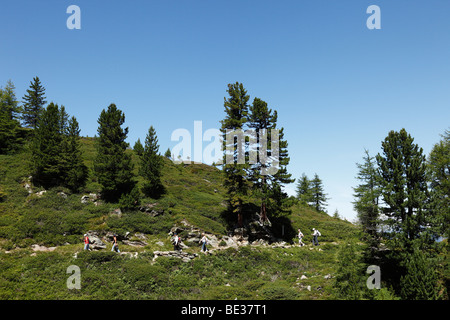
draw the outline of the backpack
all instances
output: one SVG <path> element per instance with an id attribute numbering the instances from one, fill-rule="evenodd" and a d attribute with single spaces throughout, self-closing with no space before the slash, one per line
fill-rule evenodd
<path id="1" fill-rule="evenodd" d="M 321 233 L 317 230 L 316 229 L 317 233 L 317 236 L 321 236 Z"/>

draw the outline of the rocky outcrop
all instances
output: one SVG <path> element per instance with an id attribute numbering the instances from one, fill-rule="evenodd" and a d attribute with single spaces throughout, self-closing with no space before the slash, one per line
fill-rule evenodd
<path id="1" fill-rule="evenodd" d="M 102 249 L 106 249 L 106 245 L 101 239 L 98 234 L 98 232 L 92 231 L 88 231 L 87 234 L 91 243 L 90 244 L 90 249 L 97 250 Z"/>
<path id="2" fill-rule="evenodd" d="M 182 259 L 183 262 L 188 262 L 197 257 L 199 255 L 195 253 L 191 253 L 191 254 L 181 251 L 155 251 L 153 252 L 154 256 L 153 261 L 154 261 L 159 257 L 163 256 L 164 257 L 169 257 L 178 258 Z"/>

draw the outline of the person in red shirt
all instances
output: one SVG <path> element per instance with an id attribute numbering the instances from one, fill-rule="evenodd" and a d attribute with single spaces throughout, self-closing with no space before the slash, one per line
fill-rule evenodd
<path id="1" fill-rule="evenodd" d="M 87 235 L 88 234 L 84 234 L 84 250 L 89 250 L 90 252 L 89 243 L 90 245 L 90 241 Z"/>

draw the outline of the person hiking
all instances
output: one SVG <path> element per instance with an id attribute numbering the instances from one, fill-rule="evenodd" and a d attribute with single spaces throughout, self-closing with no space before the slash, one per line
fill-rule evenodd
<path id="1" fill-rule="evenodd" d="M 203 232 L 201 240 L 198 242 L 203 244 L 202 245 L 201 252 L 202 250 L 205 254 L 208 250 L 206 246 L 207 242 L 207 239 L 204 233 Z"/>
<path id="2" fill-rule="evenodd" d="M 176 234 L 178 233 L 175 233 L 173 239 L 174 250 L 177 250 L 175 251 L 181 250 L 180 247 L 181 237 Z"/>
<path id="3" fill-rule="evenodd" d="M 317 229 L 313 228 L 313 245 L 317 246 L 319 245 L 318 238 L 318 237 L 322 235 L 321 234 Z"/>
<path id="4" fill-rule="evenodd" d="M 298 233 L 299 243 L 300 246 L 304 246 L 305 245 L 302 241 L 303 236 L 304 236 L 300 229 L 298 229 Z"/>
<path id="5" fill-rule="evenodd" d="M 90 247 L 89 249 L 90 240 L 88 236 L 86 235 L 88 234 L 84 234 L 84 250 L 85 250 L 91 251 Z"/>
<path id="6" fill-rule="evenodd" d="M 120 252 L 117 241 L 116 235 L 114 233 L 113 237 L 113 241 L 112 250 L 110 251 L 115 251 L 119 253 L 120 253 Z"/>

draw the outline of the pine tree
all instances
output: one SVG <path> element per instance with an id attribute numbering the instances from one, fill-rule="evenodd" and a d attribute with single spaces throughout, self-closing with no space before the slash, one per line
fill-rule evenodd
<path id="1" fill-rule="evenodd" d="M 287 149 L 287 141 L 283 140 L 284 136 L 283 129 L 277 130 L 277 110 L 273 111 L 269 109 L 267 103 L 259 98 L 255 98 L 251 106 L 248 118 L 249 128 L 254 131 L 256 140 L 255 146 L 249 146 L 248 152 L 253 151 L 250 149 L 256 149 L 257 161 L 251 167 L 249 179 L 253 184 L 256 196 L 261 199 L 261 204 L 260 215 L 263 222 L 267 221 L 267 207 L 273 216 L 281 216 L 290 211 L 287 211 L 288 195 L 281 191 L 283 185 L 295 181 L 287 171 L 287 166 L 290 160 Z M 272 134 L 277 135 L 272 138 Z"/>
<path id="2" fill-rule="evenodd" d="M 110 104 L 106 110 L 102 110 L 98 120 L 99 125 L 98 130 L 97 155 L 94 166 L 94 170 L 97 176 L 98 181 L 102 187 L 101 193 L 103 199 L 109 202 L 117 202 L 122 195 L 130 193 L 135 186 L 135 182 L 133 178 L 133 166 L 131 160 L 131 154 L 126 152 L 128 145 L 126 141 L 129 127 L 121 128 L 125 121 L 125 116 L 122 111 L 117 108 L 115 104 Z"/>
<path id="3" fill-rule="evenodd" d="M 422 149 L 417 144 L 413 143 L 414 139 L 404 129 L 399 132 L 391 131 L 382 143 L 383 155 L 379 154 L 376 157 L 380 172 L 381 192 L 382 198 L 385 205 L 381 210 L 387 218 L 386 222 L 389 228 L 388 234 L 384 235 L 395 241 L 395 246 L 400 246 L 409 251 L 413 241 L 422 237 L 422 241 L 427 238 L 422 232 L 427 232 L 428 216 L 433 213 L 427 209 L 428 193 L 425 156 Z"/>
<path id="4" fill-rule="evenodd" d="M 32 82 L 30 82 L 30 89 L 27 90 L 27 94 L 23 98 L 23 102 L 22 119 L 25 126 L 32 128 L 36 128 L 38 121 L 40 115 L 46 103 L 45 96 L 45 89 L 42 85 L 40 81 L 39 77 L 34 77 Z"/>
<path id="5" fill-rule="evenodd" d="M 35 183 L 42 185 L 47 188 L 58 185 L 64 180 L 61 174 L 61 167 L 62 145 L 63 137 L 59 131 L 60 127 L 60 113 L 58 105 L 53 103 L 51 103 L 42 111 L 36 126 L 31 148 L 32 152 L 33 179 Z"/>
<path id="6" fill-rule="evenodd" d="M 88 169 L 83 160 L 80 142 L 80 131 L 78 122 L 75 117 L 71 117 L 66 128 L 67 133 L 65 137 L 63 152 L 64 157 L 64 161 L 67 165 L 64 169 L 64 184 L 70 189 L 75 192 L 79 191 L 85 184 L 88 176 Z"/>
<path id="7" fill-rule="evenodd" d="M 314 207 L 317 211 L 324 211 L 327 204 L 327 199 L 328 201 L 327 195 L 324 191 L 323 185 L 322 181 L 316 173 L 311 181 L 311 187 L 312 203 Z"/>
<path id="8" fill-rule="evenodd" d="M 248 195 L 250 184 L 247 178 L 247 171 L 249 167 L 248 163 L 245 163 L 245 146 L 240 143 L 239 139 L 235 137 L 227 140 L 227 132 L 235 132 L 244 128 L 244 124 L 247 122 L 248 110 L 248 104 L 249 96 L 241 83 L 236 82 L 235 84 L 228 84 L 228 90 L 229 98 L 224 98 L 224 104 L 226 116 L 221 122 L 221 128 L 224 138 L 224 147 L 225 151 L 223 165 L 224 181 L 224 185 L 227 189 L 228 201 L 230 207 L 230 211 L 237 215 L 238 225 L 243 226 L 243 204 Z M 244 159 L 244 163 L 238 163 L 240 158 Z M 233 159 L 227 161 L 227 157 Z"/>
<path id="9" fill-rule="evenodd" d="M 379 215 L 379 198 L 381 192 L 379 182 L 380 179 L 377 170 L 375 158 L 370 156 L 368 151 L 365 149 L 365 155 L 363 158 L 364 162 L 361 164 L 357 163 L 358 171 L 359 169 L 356 179 L 361 182 L 357 187 L 353 188 L 355 201 L 353 203 L 359 221 L 365 233 L 371 249 L 371 254 L 373 257 L 374 251 L 378 246 L 379 242 L 378 237 L 377 227 Z"/>
<path id="10" fill-rule="evenodd" d="M 442 137 L 441 141 L 433 146 L 433 148 L 429 155 L 428 164 L 428 168 L 431 185 L 430 183 L 433 210 L 434 210 L 440 221 L 441 228 L 440 233 L 449 239 L 450 235 L 450 131 L 446 130 Z"/>
<path id="11" fill-rule="evenodd" d="M 308 178 L 305 173 L 303 173 L 298 182 L 297 187 L 297 198 L 302 204 L 306 205 L 310 205 L 313 201 L 311 189 L 311 182 Z"/>
<path id="12" fill-rule="evenodd" d="M 147 136 L 146 135 L 144 150 L 142 154 L 142 161 L 140 171 L 140 175 L 144 177 L 145 181 L 143 187 L 143 193 L 154 198 L 158 198 L 162 194 L 163 190 L 163 186 L 161 181 L 161 177 L 163 164 L 163 160 L 159 153 L 159 147 L 156 132 L 153 126 L 150 126 Z"/>
<path id="13" fill-rule="evenodd" d="M 405 262 L 405 274 L 400 278 L 401 295 L 404 300 L 436 300 L 441 298 L 440 293 L 442 287 L 440 284 L 436 266 L 431 259 L 426 256 L 426 254 L 417 248 L 415 248 L 412 253 L 408 253 Z"/>
<path id="14" fill-rule="evenodd" d="M 143 152 L 144 152 L 144 148 L 139 138 L 138 139 L 135 143 L 133 149 L 136 153 L 138 156 L 142 156 Z"/>
<path id="15" fill-rule="evenodd" d="M 10 81 L 8 81 L 4 89 L 0 87 L 0 154 L 3 154 L 16 148 L 20 141 L 19 131 L 20 129 L 20 124 L 18 118 L 20 110 L 18 106 L 18 102 L 15 95 L 15 89 L 14 84 Z"/>
<path id="16" fill-rule="evenodd" d="M 170 148 L 168 148 L 165 153 L 164 156 L 169 159 L 171 158 L 171 152 Z"/>

